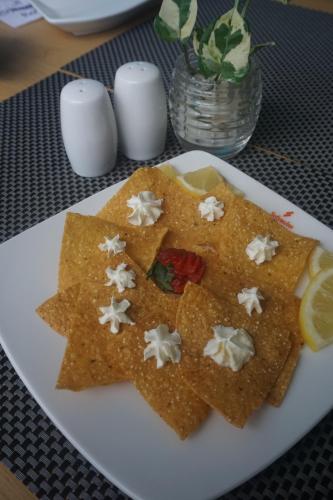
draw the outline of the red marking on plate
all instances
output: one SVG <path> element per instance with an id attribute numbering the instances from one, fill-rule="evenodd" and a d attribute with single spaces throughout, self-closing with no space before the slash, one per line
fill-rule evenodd
<path id="1" fill-rule="evenodd" d="M 283 216 L 281 216 L 277 214 L 273 211 L 271 214 L 273 219 L 280 224 L 289 229 L 292 230 L 294 227 L 290 222 L 283 219 Z M 289 211 L 288 213 L 290 213 Z M 289 214 L 288 216 L 290 216 Z"/>
<path id="2" fill-rule="evenodd" d="M 289 217 L 293 215 L 295 213 L 292 211 L 286 211 L 283 215 L 283 217 Z"/>

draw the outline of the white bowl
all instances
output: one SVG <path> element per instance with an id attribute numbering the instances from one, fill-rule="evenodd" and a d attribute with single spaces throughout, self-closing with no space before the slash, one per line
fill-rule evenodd
<path id="1" fill-rule="evenodd" d="M 116 26 L 126 21 L 137 14 L 140 11 L 158 2 L 158 0 L 31 0 L 31 2 L 47 22 L 76 35 L 81 35 L 99 32 Z"/>

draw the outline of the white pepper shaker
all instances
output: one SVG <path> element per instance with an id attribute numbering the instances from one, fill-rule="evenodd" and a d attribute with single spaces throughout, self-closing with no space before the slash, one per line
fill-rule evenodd
<path id="1" fill-rule="evenodd" d="M 120 148 L 126 157 L 135 160 L 148 160 L 159 155 L 164 151 L 167 127 L 167 109 L 165 92 L 159 69 L 153 64 L 141 61 L 137 61 L 124 64 L 116 71 L 114 87 L 114 103 L 120 143 Z"/>
<path id="2" fill-rule="evenodd" d="M 103 175 L 109 172 L 115 167 L 116 161 L 118 140 L 116 122 L 110 97 L 102 83 L 91 79 L 79 79 L 69 83 L 62 88 L 60 99 L 60 110 L 62 134 L 66 152 L 73 169 L 78 175 L 86 177 L 94 177 Z"/>

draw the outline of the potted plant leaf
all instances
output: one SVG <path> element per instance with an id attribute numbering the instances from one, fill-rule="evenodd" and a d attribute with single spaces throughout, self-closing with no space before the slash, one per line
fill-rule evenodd
<path id="1" fill-rule="evenodd" d="M 183 50 L 177 61 L 172 75 L 169 96 L 170 116 L 174 131 L 184 149 L 203 149 L 225 158 L 232 157 L 243 149 L 252 135 L 260 112 L 262 91 L 261 71 L 254 53 L 261 48 L 274 45 L 274 41 L 251 46 L 251 33 L 245 17 L 251 0 L 235 0 L 232 8 L 212 21 L 205 27 L 199 26 L 197 21 L 198 7 L 198 0 L 163 0 L 160 11 L 154 22 L 155 31 L 161 39 L 167 42 L 178 42 Z"/>

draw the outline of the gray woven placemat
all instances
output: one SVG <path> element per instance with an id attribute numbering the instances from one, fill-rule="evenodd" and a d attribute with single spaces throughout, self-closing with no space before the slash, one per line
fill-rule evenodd
<path id="1" fill-rule="evenodd" d="M 255 135 L 248 148 L 232 161 L 234 165 L 292 201 L 333 228 L 333 189 L 332 146 L 327 139 L 333 118 L 327 91 L 330 80 L 325 75 L 330 55 L 326 45 L 328 29 L 332 27 L 333 17 L 296 8 L 285 8 L 266 2 L 254 2 L 266 9 L 260 22 L 259 16 L 253 19 L 262 31 L 262 39 L 273 38 L 283 44 L 279 51 L 262 53 L 263 67 L 275 68 L 274 73 L 265 69 L 264 106 Z M 71 78 L 58 73 L 0 105 L 0 242 L 5 240 L 115 182 L 127 177 L 140 163 L 130 161 L 120 155 L 116 170 L 101 179 L 82 179 L 72 172 L 63 149 L 59 124 L 59 94 L 62 87 Z M 0 347 L 0 458 L 40 499 L 77 499 L 128 498 L 106 480 L 82 457 L 51 423 L 23 385 Z M 327 498 L 333 489 L 333 413 L 331 412 L 317 427 L 280 459 L 260 474 L 224 497 L 228 500 L 244 499 Z M 159 65 L 165 76 L 165 82 L 173 64 L 176 48 L 159 43 L 152 32 L 151 23 L 146 23 L 72 63 L 68 69 L 112 84 L 115 68 L 127 61 L 140 58 L 153 61 Z M 165 153 L 152 163 L 159 163 L 182 152 L 170 129 Z M 286 161 L 257 149 L 254 143 L 294 157 L 296 162 Z M 295 73 L 302 75 L 297 92 L 290 72 L 290 61 L 298 54 Z M 219 12 L 220 2 L 206 1 L 204 16 L 211 17 L 210 13 Z M 316 114 L 315 127 L 308 129 L 307 125 Z M 292 33 L 295 24 L 295 34 L 303 37 L 302 45 Z M 311 43 L 312 50 L 309 54 L 307 43 Z M 283 88 L 283 101 L 281 95 L 279 88 Z M 267 17 L 272 23 L 263 22 Z"/>

